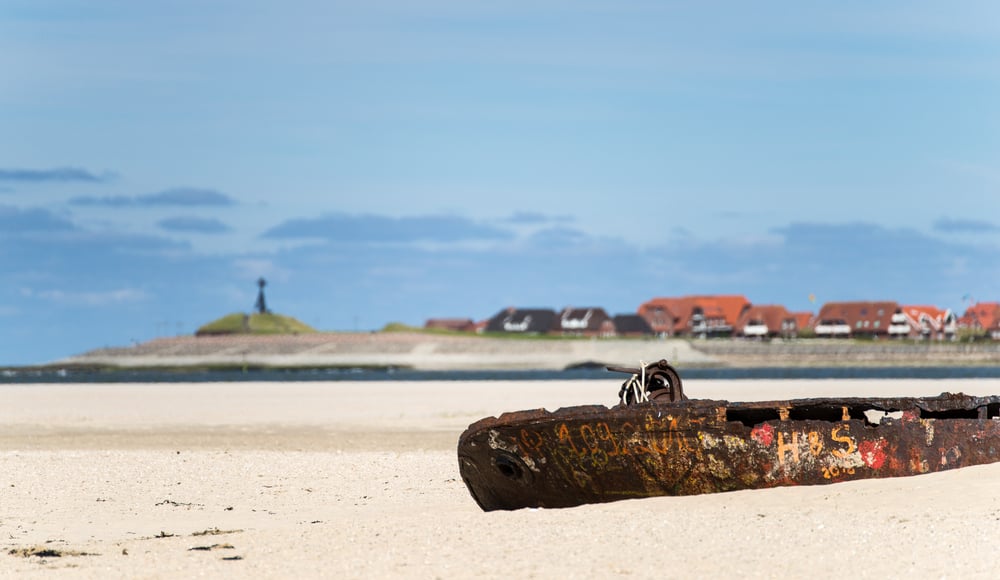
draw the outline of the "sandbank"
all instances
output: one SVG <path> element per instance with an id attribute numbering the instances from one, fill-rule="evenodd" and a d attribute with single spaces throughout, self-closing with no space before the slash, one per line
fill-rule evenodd
<path id="1" fill-rule="evenodd" d="M 507 578 L 874 577 L 992 577 L 1000 563 L 995 544 L 1000 538 L 1000 464 L 913 477 L 684 497 L 642 499 L 564 509 L 482 513 L 458 476 L 455 447 L 462 429 L 479 418 L 513 410 L 616 403 L 617 381 L 341 382 L 0 385 L 0 577 L 135 578 L 220 577 L 289 578 Z M 1000 393 L 1000 380 L 685 381 L 686 392 L 703 399 L 754 400 L 826 396 L 934 395 L 946 391 L 985 395 Z"/>

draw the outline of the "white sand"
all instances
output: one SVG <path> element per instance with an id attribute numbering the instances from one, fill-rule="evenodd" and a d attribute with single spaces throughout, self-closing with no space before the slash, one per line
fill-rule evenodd
<path id="1" fill-rule="evenodd" d="M 635 578 L 744 577 L 994 577 L 1000 566 L 1000 464 L 916 477 L 687 497 L 637 500 L 567 509 L 482 513 L 458 477 L 455 448 L 459 434 L 473 420 L 511 410 L 616 402 L 617 384 L 614 380 L 567 382 L 254 383 L 189 384 L 0 385 L 0 577 L 163 578 L 209 577 L 300 578 L 536 578 L 625 576 Z M 737 400 L 830 396 L 934 395 L 943 391 L 1000 394 L 999 380 L 688 381 L 684 385 L 691 396 Z M 10 550 L 55 549 L 63 556 L 25 557 Z"/>

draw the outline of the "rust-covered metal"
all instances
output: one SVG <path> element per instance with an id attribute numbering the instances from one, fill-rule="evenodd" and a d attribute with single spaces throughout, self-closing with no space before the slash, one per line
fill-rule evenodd
<path id="1" fill-rule="evenodd" d="M 609 408 L 601 405 L 565 408 L 552 412 L 542 409 L 509 413 L 481 420 L 469 426 L 458 441 L 459 470 L 474 499 L 484 510 L 515 509 L 530 507 L 557 508 L 651 496 L 699 494 L 792 485 L 826 484 L 859 479 L 908 476 L 1000 461 L 1000 396 L 980 397 L 945 393 L 933 398 L 824 398 L 742 403 L 662 397 Z M 676 396 L 683 395 L 677 382 Z"/>

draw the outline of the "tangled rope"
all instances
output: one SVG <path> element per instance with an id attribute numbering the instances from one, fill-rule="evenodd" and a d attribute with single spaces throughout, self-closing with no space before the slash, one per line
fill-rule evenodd
<path id="1" fill-rule="evenodd" d="M 646 374 L 645 370 L 648 363 L 640 360 L 640 366 L 639 373 L 632 374 L 631 377 L 624 382 L 619 392 L 619 399 L 622 404 L 627 405 L 648 401 L 645 382 Z"/>
<path id="2" fill-rule="evenodd" d="M 679 374 L 665 359 L 650 364 L 640 360 L 640 368 L 607 367 L 610 371 L 631 373 L 631 377 L 623 383 L 619 393 L 620 402 L 624 405 L 631 405 L 659 399 L 671 402 L 676 402 L 688 399 L 683 392 L 682 384 Z"/>

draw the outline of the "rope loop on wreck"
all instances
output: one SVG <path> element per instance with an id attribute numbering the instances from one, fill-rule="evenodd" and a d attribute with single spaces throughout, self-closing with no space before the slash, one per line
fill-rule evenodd
<path id="1" fill-rule="evenodd" d="M 647 363 L 640 360 L 640 366 L 639 373 L 634 374 L 624 382 L 619 393 L 620 402 L 625 405 L 629 405 L 648 401 L 645 384 Z"/>

